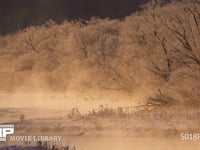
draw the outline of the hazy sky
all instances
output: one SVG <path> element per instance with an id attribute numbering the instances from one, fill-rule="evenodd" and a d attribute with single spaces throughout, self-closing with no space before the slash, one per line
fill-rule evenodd
<path id="1" fill-rule="evenodd" d="M 61 22 L 66 19 L 70 19 L 85 18 L 87 19 L 93 16 L 98 16 L 102 18 L 108 17 L 113 18 L 122 18 L 130 14 L 139 9 L 141 5 L 149 0 L 0 0 L 0 33 L 5 34 L 16 31 L 22 28 L 24 28 L 30 25 L 36 25 L 41 24 L 50 19 L 52 19 L 57 22 Z"/>

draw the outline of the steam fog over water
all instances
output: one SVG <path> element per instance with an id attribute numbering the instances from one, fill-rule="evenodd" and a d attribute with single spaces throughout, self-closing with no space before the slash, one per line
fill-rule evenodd
<path id="1" fill-rule="evenodd" d="M 0 94 L 1 103 L 0 108 L 24 108 L 53 109 L 64 110 L 68 111 L 74 107 L 78 107 L 79 110 L 84 113 L 96 108 L 100 105 L 108 105 L 109 107 L 113 107 L 117 108 L 118 107 L 133 106 L 137 105 L 137 101 L 140 102 L 136 97 L 134 101 L 129 99 L 131 97 L 123 97 L 123 99 L 111 96 L 96 97 L 93 95 L 95 97 L 86 96 L 88 95 L 82 96 L 78 96 L 80 95 L 62 93 L 58 94 L 54 93 L 44 94 L 27 94 L 21 93 L 23 94 Z"/>

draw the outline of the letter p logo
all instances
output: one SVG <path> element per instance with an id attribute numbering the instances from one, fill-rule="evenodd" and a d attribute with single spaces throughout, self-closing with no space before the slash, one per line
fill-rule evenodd
<path id="1" fill-rule="evenodd" d="M 14 132 L 14 125 L 0 125 L 0 141 L 6 141 L 6 136 L 10 134 L 13 134 Z"/>

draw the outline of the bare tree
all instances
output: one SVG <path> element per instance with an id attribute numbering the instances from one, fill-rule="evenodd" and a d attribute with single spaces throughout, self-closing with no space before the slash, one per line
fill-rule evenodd
<path id="1" fill-rule="evenodd" d="M 145 12 L 144 19 L 149 27 L 148 31 L 144 29 L 143 35 L 145 39 L 141 46 L 146 50 L 148 55 L 145 60 L 148 60 L 149 68 L 152 72 L 165 82 L 160 83 L 163 88 L 163 84 L 169 84 L 169 81 L 175 81 L 173 76 L 178 72 L 182 72 L 181 76 L 177 76 L 176 80 L 182 81 L 183 74 L 187 80 L 191 80 L 195 79 L 195 82 L 200 82 L 200 41 L 200 31 L 199 33 L 200 17 L 199 19 L 200 14 L 199 3 L 193 3 L 188 2 L 184 3 L 179 3 L 172 5 L 167 6 L 163 8 L 156 8 Z M 159 92 L 160 97 L 162 97 L 165 103 L 165 96 Z M 192 77 L 194 79 L 189 79 Z"/>

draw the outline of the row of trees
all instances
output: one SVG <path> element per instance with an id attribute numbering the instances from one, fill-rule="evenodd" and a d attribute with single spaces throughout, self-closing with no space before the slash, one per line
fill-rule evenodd
<path id="1" fill-rule="evenodd" d="M 84 88 L 89 89 L 123 91 L 131 93 L 141 91 L 148 92 L 143 94 L 147 94 L 152 96 L 149 100 L 149 104 L 158 105 L 169 104 L 173 104 L 179 100 L 190 103 L 197 102 L 200 95 L 199 91 L 200 75 L 200 4 L 197 2 L 181 2 L 159 7 L 146 8 L 143 12 L 135 13 L 121 21 L 117 20 L 103 19 L 93 18 L 89 21 L 83 20 L 79 20 L 71 22 L 65 22 L 60 25 L 50 21 L 42 26 L 34 26 L 21 31 L 13 35 L 9 35 L 0 39 L 7 42 L 1 42 L 1 61 L 7 62 L 6 66 L 12 66 L 13 71 L 24 72 L 24 71 L 39 72 L 48 72 L 48 78 L 44 78 L 50 87 L 54 86 L 61 89 L 69 88 Z"/>

